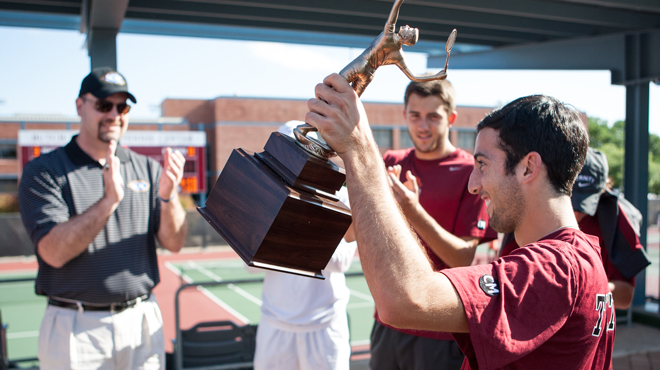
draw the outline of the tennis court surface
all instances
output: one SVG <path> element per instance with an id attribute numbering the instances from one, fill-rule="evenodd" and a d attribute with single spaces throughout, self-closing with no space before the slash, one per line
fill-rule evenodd
<path id="1" fill-rule="evenodd" d="M 264 273 L 249 273 L 241 259 L 228 247 L 214 247 L 205 249 L 187 248 L 180 254 L 163 253 L 158 256 L 161 281 L 154 291 L 162 312 L 168 353 L 173 351 L 172 341 L 175 337 L 175 293 L 182 284 L 219 281 L 230 281 L 263 278 Z M 37 357 L 37 344 L 40 324 L 45 311 L 46 298 L 35 294 L 33 280 L 36 276 L 37 264 L 34 258 L 4 258 L 0 263 L 0 307 L 3 323 L 7 323 L 7 356 L 12 361 Z M 228 284 L 205 288 L 193 288 L 182 291 L 180 296 L 181 328 L 186 330 L 199 322 L 229 320 L 241 325 L 258 324 L 260 317 L 262 282 Z M 374 303 L 361 272 L 360 262 L 356 257 L 348 273 L 358 273 L 358 276 L 347 276 L 347 284 L 351 292 L 348 310 L 352 346 L 356 352 L 368 349 L 370 333 L 373 323 Z M 20 362 L 21 366 L 36 365 L 36 362 Z"/>

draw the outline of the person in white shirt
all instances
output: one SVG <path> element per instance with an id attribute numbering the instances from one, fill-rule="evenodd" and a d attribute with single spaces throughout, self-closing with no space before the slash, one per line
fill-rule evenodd
<path id="1" fill-rule="evenodd" d="M 262 293 L 261 319 L 258 325 L 254 363 L 254 370 L 349 370 L 351 352 L 347 314 L 347 308 L 350 292 L 346 284 L 344 272 L 349 269 L 356 251 L 355 237 L 347 234 L 341 241 L 323 273 L 326 279 L 321 280 L 273 271 L 266 271 Z M 305 122 L 290 121 L 278 128 L 278 132 L 292 137 L 292 129 Z M 340 200 L 348 206 L 348 193 L 344 186 L 337 194 Z M 250 268 L 251 271 L 264 271 Z"/>

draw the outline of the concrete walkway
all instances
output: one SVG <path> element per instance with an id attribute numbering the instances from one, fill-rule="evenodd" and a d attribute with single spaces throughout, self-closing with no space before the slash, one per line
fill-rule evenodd
<path id="1" fill-rule="evenodd" d="M 613 370 L 660 370 L 660 329 L 636 323 L 631 326 L 622 325 L 617 327 L 615 343 L 613 354 Z"/>

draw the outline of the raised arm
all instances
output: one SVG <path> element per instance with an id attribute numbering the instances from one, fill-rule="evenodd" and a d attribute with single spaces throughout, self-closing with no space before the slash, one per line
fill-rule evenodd
<path id="1" fill-rule="evenodd" d="M 384 32 L 386 33 L 391 32 L 391 33 L 395 32 L 396 28 L 396 24 L 398 17 L 399 11 L 404 0 L 395 0 L 395 3 L 394 3 L 389 16 L 386 24 L 384 28 Z"/>
<path id="2" fill-rule="evenodd" d="M 363 106 L 345 79 L 334 73 L 316 87 L 316 96 L 320 99 L 312 99 L 307 103 L 310 110 L 305 121 L 318 128 L 320 133 L 344 160 L 360 257 L 366 279 L 379 311 L 379 315 L 384 322 L 396 327 L 454 332 L 468 332 L 467 321 L 462 303 L 454 287 L 445 275 L 435 273 L 400 212 L 393 196 L 382 196 L 390 191 L 381 157 L 373 138 Z"/>
<path id="3" fill-rule="evenodd" d="M 37 243 L 37 253 L 46 263 L 55 268 L 60 268 L 85 251 L 107 222 L 110 216 L 116 209 L 124 195 L 123 182 L 120 172 L 120 161 L 114 154 L 116 147 L 116 143 L 112 143 L 109 148 L 106 157 L 106 168 L 103 172 L 103 177 L 105 192 L 103 197 L 95 204 L 83 213 L 58 224 L 52 227 Z M 20 197 L 28 203 L 31 196 L 37 196 L 44 199 L 53 198 L 46 189 L 33 189 L 20 189 L 25 195 Z M 36 232 L 29 224 L 41 216 L 33 214 L 22 214 L 27 229 L 31 232 Z M 44 206 L 44 214 L 53 213 L 54 204 Z M 26 204 L 26 209 L 33 208 Z M 36 181 L 41 185 L 44 181 Z"/>

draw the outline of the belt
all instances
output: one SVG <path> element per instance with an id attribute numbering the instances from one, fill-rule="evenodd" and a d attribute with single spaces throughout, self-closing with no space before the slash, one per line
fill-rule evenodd
<path id="1" fill-rule="evenodd" d="M 71 300 L 67 300 L 55 297 L 48 297 L 48 304 L 59 307 L 84 311 L 108 311 L 114 313 L 118 313 L 132 307 L 145 300 L 149 299 L 150 294 L 145 294 L 145 295 L 123 302 L 115 302 L 108 304 L 94 304 Z"/>

